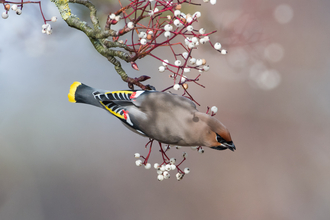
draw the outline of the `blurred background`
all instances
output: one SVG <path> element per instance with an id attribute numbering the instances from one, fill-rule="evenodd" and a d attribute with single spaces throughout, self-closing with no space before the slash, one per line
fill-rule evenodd
<path id="1" fill-rule="evenodd" d="M 183 151 L 188 152 L 188 159 L 182 167 L 190 166 L 191 172 L 178 182 L 173 171 L 171 179 L 159 182 L 155 170 L 135 166 L 134 153 L 148 154 L 144 147 L 147 139 L 130 132 L 120 121 L 103 110 L 91 106 L 68 103 L 67 96 L 72 81 L 80 81 L 97 88 L 115 90 L 127 88 L 108 61 L 96 52 L 85 35 L 67 26 L 63 19 L 53 24 L 53 34 L 49 36 L 41 34 L 42 20 L 37 5 L 26 5 L 21 16 L 17 16 L 11 11 L 7 20 L 0 19 L 0 213 L 0 220 L 42 220 L 169 219 L 173 219 L 290 220 L 329 219 L 330 213 L 330 79 L 329 70 L 330 2 L 326 0 L 309 1 L 305 0 L 278 1 L 264 0 L 219 0 L 215 6 L 201 2 L 204 8 L 191 7 L 192 12 L 200 10 L 202 14 L 200 25 L 208 31 L 219 30 L 210 38 L 220 42 L 229 53 L 223 56 L 209 46 L 202 46 L 198 55 L 206 59 L 211 69 L 203 74 L 200 81 L 206 89 L 191 84 L 189 90 L 196 100 L 200 102 L 199 111 L 205 111 L 207 106 L 217 105 L 219 110 L 216 116 L 230 129 L 237 151 L 215 151 L 207 148 L 203 155 L 188 148 L 179 150 L 172 149 L 168 156 L 180 158 Z M 158 73 L 158 67 L 161 63 L 150 57 L 138 61 L 140 71 L 134 71 L 129 64 L 122 63 L 128 74 L 134 78 L 146 73 L 152 77 L 148 82 L 160 90 L 172 84 L 167 73 Z M 102 14 L 118 10 L 117 2 L 94 1 Z M 54 15 L 60 17 L 53 3 L 43 0 L 44 13 L 49 18 Z M 84 18 L 86 11 L 82 7 L 74 7 L 72 12 Z M 154 150 L 150 162 L 161 162 L 160 155 Z"/>

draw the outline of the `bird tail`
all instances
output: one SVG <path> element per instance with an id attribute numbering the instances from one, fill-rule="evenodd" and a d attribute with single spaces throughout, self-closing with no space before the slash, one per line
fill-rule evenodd
<path id="1" fill-rule="evenodd" d="M 70 91 L 68 95 L 68 100 L 73 103 L 83 103 L 93 105 L 98 107 L 102 107 L 102 106 L 99 101 L 94 98 L 94 94 L 98 92 L 98 90 L 88 86 L 82 83 L 78 82 L 75 82 L 71 85 L 70 90 Z"/>

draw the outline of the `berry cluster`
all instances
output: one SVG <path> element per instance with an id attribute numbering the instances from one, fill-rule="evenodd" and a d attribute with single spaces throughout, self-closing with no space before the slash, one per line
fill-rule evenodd
<path id="1" fill-rule="evenodd" d="M 161 143 L 159 143 L 160 149 L 161 154 L 162 152 L 163 161 L 161 164 L 157 163 L 154 164 L 154 168 L 157 170 L 157 178 L 160 182 L 161 181 L 165 179 L 169 179 L 171 175 L 170 174 L 169 172 L 172 171 L 176 170 L 178 171 L 176 175 L 177 180 L 181 180 L 184 176 L 184 175 L 189 173 L 190 169 L 187 167 L 182 170 L 181 170 L 179 166 L 185 161 L 187 157 L 187 153 L 185 151 L 183 154 L 183 158 L 181 162 L 175 166 L 176 160 L 175 158 L 169 158 L 166 153 L 167 151 L 171 149 L 171 146 L 167 145 L 165 146 L 165 150 Z M 139 153 L 135 153 L 134 157 L 137 158 L 141 158 L 145 160 L 143 161 L 140 159 L 136 160 L 135 164 L 137 165 L 135 166 L 143 166 L 144 164 L 145 169 L 150 169 L 151 165 L 148 161 L 150 154 L 153 140 L 149 140 L 150 147 L 149 145 L 150 148 L 148 156 L 146 157 L 141 156 Z M 182 147 L 178 146 L 175 146 L 176 149 L 180 149 Z"/>
<path id="2" fill-rule="evenodd" d="M 164 91 L 172 88 L 178 91 L 181 87 L 185 90 L 183 95 L 190 99 L 198 104 L 187 91 L 189 82 L 193 82 L 201 86 L 198 82 L 200 75 L 195 78 L 191 78 L 187 76 L 193 69 L 202 73 L 211 69 L 204 58 L 193 57 L 193 53 L 201 45 L 208 44 L 222 54 L 226 54 L 228 52 L 222 48 L 220 42 L 212 43 L 209 36 L 217 31 L 206 32 L 206 28 L 198 27 L 197 22 L 203 16 L 199 10 L 192 13 L 184 13 L 183 5 L 190 5 L 201 6 L 188 0 L 167 1 L 165 0 L 131 0 L 131 3 L 125 6 L 116 12 L 108 15 L 105 29 L 110 29 L 111 25 L 122 24 L 124 21 L 124 26 L 117 32 L 117 36 L 111 40 L 124 44 L 132 55 L 130 60 L 133 68 L 139 70 L 135 61 L 149 55 L 160 61 L 162 65 L 158 67 L 159 72 L 169 71 L 171 80 L 173 78 L 173 84 L 169 87 L 163 90 Z M 173 61 L 159 57 L 154 51 L 158 48 L 163 50 L 168 47 L 173 55 Z M 130 39 L 122 39 L 127 33 L 131 33 Z M 213 5 L 217 2 L 213 0 L 209 2 Z M 204 0 L 205 3 L 210 1 Z"/>
<path id="3" fill-rule="evenodd" d="M 3 3 L 5 11 L 2 13 L 2 17 L 3 19 L 7 19 L 9 17 L 9 13 L 10 9 L 11 9 L 16 12 L 17 15 L 21 15 L 22 13 L 22 5 L 13 4 L 11 7 L 10 4 L 7 4 Z"/>
<path id="4" fill-rule="evenodd" d="M 160 163 L 155 163 L 154 166 L 157 172 L 157 178 L 160 182 L 161 181 L 165 179 L 169 179 L 171 175 L 170 174 L 169 172 L 172 171 L 177 170 L 176 177 L 176 179 L 180 181 L 184 176 L 184 175 L 189 173 L 190 169 L 187 167 L 182 170 L 179 166 L 185 161 L 187 157 L 187 153 L 183 151 L 183 158 L 180 163 L 179 162 L 176 166 L 176 159 L 174 158 L 169 158 L 167 154 L 167 153 L 171 148 L 180 149 L 181 149 L 181 146 L 175 146 L 167 145 L 163 146 L 163 144 L 159 142 L 158 141 L 160 149 L 161 150 L 159 150 L 162 156 L 162 162 Z M 144 166 L 146 170 L 147 169 L 151 169 L 151 165 L 148 161 L 151 153 L 152 145 L 154 140 L 152 139 L 145 145 L 145 149 L 149 147 L 149 152 L 147 156 L 145 157 L 136 152 L 133 156 L 139 160 L 135 161 L 136 166 Z M 207 112 L 207 115 L 211 109 L 211 116 L 215 115 L 218 109 L 216 106 L 214 106 L 210 108 L 208 106 L 206 114 Z M 195 146 L 197 147 L 191 147 L 192 150 L 196 150 L 200 153 L 204 153 L 204 149 L 200 146 Z"/>
<path id="5" fill-rule="evenodd" d="M 84 32 L 89 38 L 95 49 L 110 62 L 114 65 L 115 69 L 124 81 L 128 83 L 129 88 L 134 89 L 134 85 L 138 86 L 142 89 L 152 89 L 152 87 L 143 85 L 142 82 L 151 77 L 143 75 L 137 78 L 132 78 L 128 77 L 117 58 L 119 58 L 131 64 L 133 69 L 138 70 L 137 60 L 145 57 L 150 56 L 158 60 L 161 64 L 158 68 L 159 72 L 169 71 L 172 81 L 171 85 L 161 91 L 164 92 L 171 89 L 178 90 L 183 88 L 183 96 L 188 98 L 199 105 L 193 97 L 188 91 L 188 83 L 193 83 L 204 88 L 204 86 L 198 83 L 201 75 L 210 69 L 205 58 L 196 56 L 195 51 L 202 45 L 209 45 L 223 55 L 227 53 L 219 42 L 212 43 L 210 36 L 217 31 L 209 31 L 197 24 L 202 16 L 201 12 L 196 10 L 190 13 L 182 7 L 186 5 L 195 6 L 201 6 L 189 0 L 130 0 L 126 6 L 123 6 L 121 0 L 119 0 L 120 10 L 108 14 L 104 28 L 101 28 L 99 19 L 96 15 L 96 7 L 88 0 L 51 0 L 57 7 L 63 19 L 69 26 Z M 157 170 L 158 180 L 169 179 L 171 170 L 177 170 L 176 179 L 181 180 L 185 174 L 190 172 L 189 167 L 182 170 L 179 167 L 186 159 L 187 154 L 184 152 L 182 161 L 176 165 L 176 159 L 168 157 L 166 153 L 171 147 L 168 145 L 164 147 L 160 142 L 159 144 L 163 162 L 154 166 Z M 55 22 L 57 18 L 53 17 L 49 20 L 45 20 L 41 5 L 41 1 L 27 1 L 21 0 L 17 3 L 2 0 L 5 10 L 2 14 L 3 19 L 8 18 L 8 12 L 10 8 L 18 14 L 22 13 L 23 5 L 31 3 L 38 4 L 44 23 L 42 26 L 42 32 L 48 35 L 52 33 L 52 27 L 47 21 Z M 93 26 L 73 15 L 68 3 L 82 4 L 90 10 L 90 16 Z M 145 146 L 149 148 L 149 152 L 146 158 L 136 153 L 135 157 L 143 158 L 136 161 L 136 165 L 140 166 L 144 165 L 146 169 L 150 169 L 151 165 L 148 161 L 151 152 L 152 144 L 154 140 L 150 140 Z M 215 115 L 218 109 L 214 106 L 207 109 L 207 114 L 210 111 L 211 116 Z M 162 57 L 166 48 L 170 50 L 171 54 L 171 58 L 166 58 Z M 192 148 L 203 154 L 205 150 L 200 146 Z M 217 0 L 203 0 L 203 2 L 215 5 Z M 199 75 L 196 77 L 189 76 L 191 71 L 197 71 Z M 160 56 L 156 52 L 157 47 L 162 52 Z M 112 29 L 112 25 L 117 25 L 116 30 Z M 177 149 L 181 148 L 176 146 Z"/>
<path id="6" fill-rule="evenodd" d="M 49 21 L 55 22 L 57 21 L 57 17 L 53 16 L 52 18 L 48 20 L 44 17 L 41 5 L 41 1 L 33 1 L 35 2 L 27 1 L 23 1 L 16 3 L 11 2 L 7 1 L 3 1 L 4 8 L 5 10 L 2 14 L 2 18 L 5 19 L 6 19 L 9 17 L 9 13 L 10 9 L 11 9 L 16 12 L 17 15 L 21 15 L 22 13 L 24 3 L 25 4 L 33 4 L 31 3 L 39 4 L 39 8 L 43 19 L 44 20 L 44 24 L 42 26 L 42 33 L 49 35 L 52 33 L 52 28 L 50 24 L 46 22 Z M 8 4 L 11 3 L 12 3 L 12 5 Z"/>

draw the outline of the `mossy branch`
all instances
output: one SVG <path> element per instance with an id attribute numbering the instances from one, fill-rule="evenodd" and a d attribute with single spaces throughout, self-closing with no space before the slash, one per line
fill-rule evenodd
<path id="1" fill-rule="evenodd" d="M 118 32 L 108 28 L 103 31 L 99 24 L 99 20 L 97 16 L 97 11 L 94 5 L 90 1 L 86 0 L 50 0 L 54 2 L 60 13 L 62 18 L 69 26 L 79 30 L 85 33 L 90 40 L 96 50 L 103 56 L 109 60 L 114 66 L 117 72 L 121 77 L 123 81 L 128 82 L 130 88 L 133 88 L 133 84 L 145 89 L 147 88 L 139 82 L 140 81 L 140 77 L 133 79 L 128 76 L 121 66 L 121 63 L 114 57 L 117 57 L 127 62 L 131 62 L 132 60 L 131 56 L 127 53 L 119 50 L 115 50 L 112 48 L 121 48 L 129 52 L 133 52 L 133 50 L 126 45 L 118 42 L 112 42 L 106 38 L 113 37 L 118 37 Z M 83 5 L 87 7 L 90 11 L 90 17 L 93 27 L 90 27 L 85 21 L 81 21 L 77 16 L 72 14 L 68 3 L 75 3 Z M 141 79 L 147 79 L 143 77 Z"/>

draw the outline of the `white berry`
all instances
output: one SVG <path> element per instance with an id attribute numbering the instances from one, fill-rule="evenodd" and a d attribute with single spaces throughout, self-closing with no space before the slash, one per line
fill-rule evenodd
<path id="1" fill-rule="evenodd" d="M 215 5 L 216 4 L 216 0 L 210 0 L 210 4 Z"/>
<path id="2" fill-rule="evenodd" d="M 169 24 L 167 24 L 164 26 L 164 30 L 167 31 L 171 31 L 173 28 L 173 26 Z"/>
<path id="3" fill-rule="evenodd" d="M 177 60 L 173 63 L 177 66 L 180 66 L 181 65 L 181 61 L 179 60 Z"/>
<path id="4" fill-rule="evenodd" d="M 136 166 L 141 166 L 142 164 L 142 160 L 138 160 L 135 162 Z"/>
<path id="5" fill-rule="evenodd" d="M 199 31 L 200 34 L 205 34 L 205 29 L 203 28 L 202 27 Z"/>
<path id="6" fill-rule="evenodd" d="M 198 65 L 202 65 L 203 62 L 202 59 L 197 59 L 196 64 L 196 65 L 200 66 Z"/>
<path id="7" fill-rule="evenodd" d="M 182 55 L 184 59 L 187 59 L 188 55 L 189 55 L 188 52 L 183 52 Z"/>
<path id="8" fill-rule="evenodd" d="M 145 39 L 141 39 L 140 42 L 143 46 L 144 45 L 147 43 L 147 40 Z"/>
<path id="9" fill-rule="evenodd" d="M 119 16 L 115 16 L 115 19 L 117 22 L 120 21 L 121 17 L 118 15 Z"/>
<path id="10" fill-rule="evenodd" d="M 180 10 L 175 10 L 174 12 L 174 16 L 179 16 L 181 14 Z"/>
<path id="11" fill-rule="evenodd" d="M 54 15 L 51 19 L 52 22 L 56 22 L 57 21 L 57 17 L 55 16 Z"/>
<path id="12" fill-rule="evenodd" d="M 214 47 L 216 50 L 220 50 L 221 48 L 221 44 L 218 42 L 217 41 L 214 45 Z"/>
<path id="13" fill-rule="evenodd" d="M 194 43 L 192 43 L 192 42 L 188 44 L 188 48 L 191 49 L 195 46 Z"/>
<path id="14" fill-rule="evenodd" d="M 194 58 L 192 58 L 188 61 L 192 64 L 195 64 L 196 63 L 196 59 Z"/>
<path id="15" fill-rule="evenodd" d="M 151 168 L 151 164 L 149 163 L 148 162 L 145 166 L 145 169 L 150 169 Z"/>
<path id="16" fill-rule="evenodd" d="M 209 65 L 204 65 L 203 67 L 204 71 L 208 71 L 210 69 Z"/>
<path id="17" fill-rule="evenodd" d="M 159 175 L 158 174 L 157 179 L 160 181 L 164 180 L 164 176 L 163 175 Z"/>
<path id="18" fill-rule="evenodd" d="M 140 154 L 139 153 L 135 153 L 134 156 L 136 158 L 140 158 Z"/>
<path id="19" fill-rule="evenodd" d="M 140 37 L 138 38 L 146 38 L 147 36 L 147 34 L 145 32 L 141 31 L 138 36 Z"/>
<path id="20" fill-rule="evenodd" d="M 190 42 L 191 44 L 191 41 L 189 37 L 185 38 L 185 43 L 187 46 Z"/>
<path id="21" fill-rule="evenodd" d="M 18 8 L 16 4 L 13 4 L 11 8 L 13 11 L 16 11 Z"/>
<path id="22" fill-rule="evenodd" d="M 164 34 L 165 37 L 170 37 L 171 36 L 171 32 L 167 31 L 165 31 Z"/>
<path id="23" fill-rule="evenodd" d="M 149 16 L 153 16 L 154 14 L 154 13 L 151 9 L 148 13 Z"/>
<path id="24" fill-rule="evenodd" d="M 2 13 L 2 17 L 3 19 L 7 19 L 9 16 L 7 12 L 6 11 Z"/>
<path id="25" fill-rule="evenodd" d="M 158 169 L 159 168 L 159 164 L 157 163 L 155 163 L 154 166 L 155 169 Z"/>
<path id="26" fill-rule="evenodd" d="M 190 170 L 188 167 L 184 169 L 184 173 L 187 174 L 191 171 Z"/>
<path id="27" fill-rule="evenodd" d="M 170 177 L 170 176 L 169 172 L 166 171 L 163 173 L 164 179 L 169 179 Z"/>
<path id="28" fill-rule="evenodd" d="M 158 72 L 164 72 L 165 71 L 165 67 L 163 66 L 159 66 L 158 70 L 160 71 Z"/>
<path id="29" fill-rule="evenodd" d="M 170 62 L 167 60 L 163 60 L 163 63 L 161 63 L 165 66 Z"/>
<path id="30" fill-rule="evenodd" d="M 171 170 L 175 170 L 176 169 L 176 165 L 172 164 L 171 165 Z"/>
<path id="31" fill-rule="evenodd" d="M 227 54 L 227 51 L 225 50 L 221 50 L 221 54 Z"/>
<path id="32" fill-rule="evenodd" d="M 133 29 L 134 27 L 134 23 L 132 22 L 128 22 L 127 25 L 128 28 Z"/>
<path id="33" fill-rule="evenodd" d="M 189 31 L 193 31 L 193 27 L 194 26 L 190 25 L 188 26 L 187 27 L 188 32 Z"/>
<path id="34" fill-rule="evenodd" d="M 16 12 L 17 15 L 21 15 L 22 14 L 22 10 L 21 9 L 17 9 Z"/>
<path id="35" fill-rule="evenodd" d="M 43 24 L 42 27 L 43 30 L 46 31 L 49 25 L 50 24 L 45 23 L 47 24 Z"/>
<path id="36" fill-rule="evenodd" d="M 212 106 L 211 109 L 212 114 L 213 113 L 217 113 L 218 109 L 216 106 Z"/>
<path id="37" fill-rule="evenodd" d="M 180 85 L 179 84 L 175 84 L 173 87 L 174 90 L 179 90 L 180 89 Z"/>
<path id="38" fill-rule="evenodd" d="M 184 68 L 184 72 L 190 72 L 192 70 L 189 68 Z"/>
<path id="39" fill-rule="evenodd" d="M 49 24 L 46 30 L 46 34 L 48 35 L 52 34 L 52 28 Z"/>
<path id="40" fill-rule="evenodd" d="M 203 38 L 205 42 L 208 42 L 210 40 L 209 37 L 210 36 L 206 36 Z"/>
<path id="41" fill-rule="evenodd" d="M 160 168 L 160 169 L 163 173 L 165 170 L 165 165 L 162 165 Z"/>
<path id="42" fill-rule="evenodd" d="M 111 14 L 110 14 L 109 18 L 111 19 L 115 19 L 116 15 L 113 13 Z"/>
<path id="43" fill-rule="evenodd" d="M 197 17 L 197 18 L 201 17 L 201 12 L 198 11 L 194 13 L 193 17 Z"/>
<path id="44" fill-rule="evenodd" d="M 185 81 L 187 80 L 186 76 L 182 76 L 181 79 L 181 83 L 187 82 Z"/>
<path id="45" fill-rule="evenodd" d="M 173 23 L 175 26 L 179 27 L 181 23 L 179 19 L 175 19 Z"/>
<path id="46" fill-rule="evenodd" d="M 183 174 L 179 173 L 178 174 L 177 172 L 176 177 L 179 182 L 183 177 Z"/>
<path id="47" fill-rule="evenodd" d="M 175 158 L 171 158 L 170 161 L 171 164 L 173 164 L 177 161 L 176 160 Z"/>
<path id="48" fill-rule="evenodd" d="M 171 170 L 171 166 L 172 165 L 168 164 L 165 166 L 165 170 L 167 171 L 170 171 Z"/>

